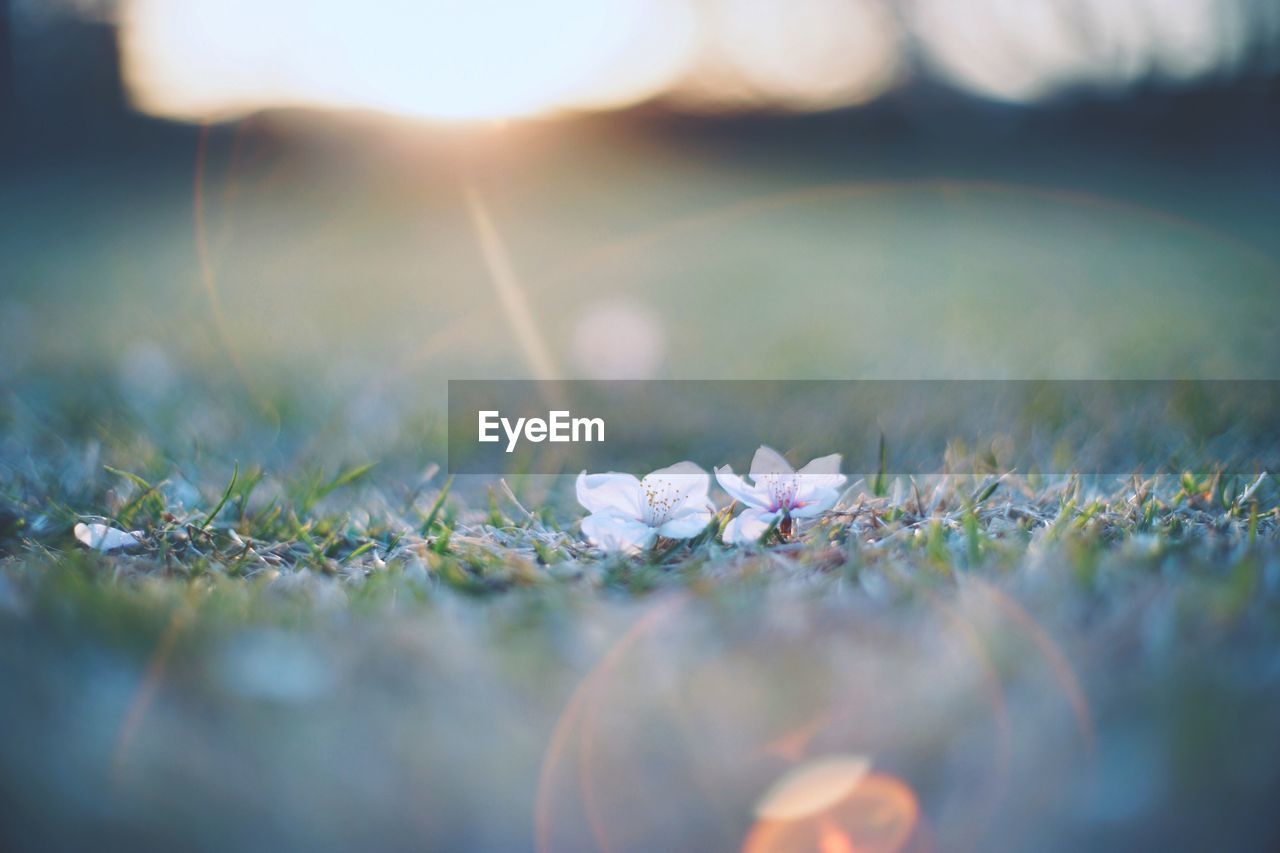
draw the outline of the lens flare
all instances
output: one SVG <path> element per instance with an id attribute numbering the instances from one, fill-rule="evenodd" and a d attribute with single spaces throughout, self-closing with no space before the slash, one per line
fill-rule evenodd
<path id="1" fill-rule="evenodd" d="M 870 761 L 862 756 L 832 756 L 811 761 L 793 770 L 777 781 L 761 799 L 756 808 L 757 817 L 766 820 L 796 820 L 824 811 L 848 795 L 866 776 L 870 770 Z"/>
<path id="2" fill-rule="evenodd" d="M 657 376 L 665 355 L 665 336 L 663 322 L 656 312 L 643 303 L 631 298 L 618 297 L 599 301 L 585 307 L 575 323 L 572 338 L 575 365 L 580 373 L 591 379 L 648 379 Z"/>
<path id="3" fill-rule="evenodd" d="M 871 774 L 861 777 L 845 794 L 817 812 L 795 819 L 764 819 L 756 823 L 743 844 L 743 853 L 776 853 L 811 850 L 822 852 L 855 851 L 862 853 L 895 853 L 904 849 L 919 824 L 919 805 L 915 794 L 905 782 L 885 774 Z"/>

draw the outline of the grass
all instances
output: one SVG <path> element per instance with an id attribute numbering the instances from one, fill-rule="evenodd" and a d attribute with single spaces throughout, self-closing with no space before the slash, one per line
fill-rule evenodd
<path id="1" fill-rule="evenodd" d="M 1062 550 L 1093 562 L 1108 554 L 1198 553 L 1207 558 L 1231 559 L 1276 545 L 1279 510 L 1275 486 L 1265 472 L 1252 477 L 1182 473 L 1104 483 L 1081 477 L 1027 478 L 1011 473 L 998 477 L 946 474 L 929 477 L 856 482 L 830 514 L 785 539 L 772 530 L 764 547 L 735 549 L 719 542 L 719 530 L 730 515 L 725 506 L 707 531 L 689 542 L 664 541 L 648 554 L 630 558 L 601 554 L 581 538 L 574 509 L 528 511 L 503 480 L 491 485 L 481 509 L 450 499 L 450 481 L 432 475 L 402 503 L 380 485 L 360 486 L 375 468 L 371 462 L 327 473 L 310 469 L 295 479 L 277 480 L 255 467 L 241 477 L 238 464 L 209 504 L 186 507 L 172 498 L 172 477 L 153 482 L 113 466 L 103 466 L 106 500 L 95 512 L 78 512 L 56 498 L 44 500 L 45 512 L 32 513 L 35 502 L 7 506 L 4 544 L 9 572 L 33 560 L 56 565 L 83 550 L 71 537 L 71 521 L 82 519 L 143 532 L 143 545 L 123 553 L 92 555 L 112 577 L 150 576 L 180 580 L 208 575 L 247 579 L 308 571 L 346 589 L 417 564 L 438 584 L 474 594 L 547 583 L 640 586 L 695 582 L 699 576 L 751 573 L 757 564 L 784 559 L 818 578 L 884 565 L 899 566 L 910 580 L 977 570 L 1015 571 L 1035 551 Z"/>
<path id="2" fill-rule="evenodd" d="M 1268 710 L 1280 697 L 1272 652 L 1280 638 L 1280 488 L 1271 474 L 1214 470 L 1129 478 L 1045 477 L 1009 471 L 859 478 L 825 518 L 751 548 L 728 548 L 717 539 L 729 507 L 700 536 L 634 557 L 603 555 L 583 541 L 565 482 L 447 480 L 409 433 L 390 444 L 341 445 L 300 429 L 315 420 L 295 415 L 277 424 L 268 452 L 252 452 L 253 422 L 221 440 L 192 413 L 67 406 L 20 393 L 7 408 L 0 529 L 0 680 L 19 687 L 0 715 L 0 791 L 20 818 L 0 832 L 9 844 L 77 847 L 101 837 L 210 847 L 265 842 L 314 850 L 355 845 L 567 849 L 608 845 L 736 847 L 751 826 L 750 804 L 779 777 L 809 759 L 854 751 L 911 786 L 929 830 L 945 848 L 974 842 L 1026 848 L 1047 837 L 1115 845 L 1164 842 L 1265 846 L 1274 836 L 1266 806 L 1280 747 Z M 142 532 L 143 545 L 127 553 L 96 553 L 72 538 L 78 520 Z"/>
<path id="3" fill-rule="evenodd" d="M 213 130 L 206 212 L 224 329 L 193 279 L 190 151 L 128 169 L 77 168 L 71 182 L 34 170 L 6 209 L 6 278 L 0 340 L 0 849 L 740 849 L 762 792 L 813 758 L 854 752 L 909 785 L 922 814 L 913 849 L 1275 849 L 1280 759 L 1280 540 L 1276 475 L 1178 463 L 1153 479 L 1040 478 L 996 461 L 905 479 L 869 471 L 831 514 L 789 541 L 731 550 L 710 532 L 637 558 L 606 557 L 585 546 L 564 483 L 447 481 L 443 473 L 442 378 L 523 373 L 459 202 L 449 159 L 431 144 L 290 156 L 273 133 L 246 133 L 244 167 L 232 182 L 230 133 Z M 763 174 L 780 150 L 772 134 L 733 150 L 626 134 L 549 145 L 493 174 L 489 201 L 548 341 L 569 342 L 597 307 L 619 297 L 658 324 L 670 376 L 1271 376 L 1276 361 L 1274 259 L 1256 250 L 1275 224 L 1247 160 L 1190 184 L 1181 165 L 1107 138 L 1067 159 L 1054 127 L 1010 157 L 980 158 L 953 142 L 909 168 L 895 136 L 833 159 Z M 92 520 L 143 533 L 143 548 L 100 555 L 73 540 L 74 524 Z M 556 352 L 567 374 L 591 373 L 594 354 Z M 886 434 L 879 459 L 914 437 Z M 1070 161 L 1079 184 L 1049 180 Z"/>
<path id="4" fill-rule="evenodd" d="M 551 488 L 534 478 L 503 479 L 466 477 L 459 497 L 437 466 L 398 446 L 383 447 L 385 458 L 334 465 L 320 462 L 329 449 L 297 427 L 276 426 L 273 468 L 210 454 L 199 423 L 169 412 L 142 422 L 79 421 L 80 414 L 54 402 L 42 411 L 13 409 L 10 448 L 30 448 L 7 461 L 0 545 L 11 567 L 40 559 L 53 565 L 81 549 L 70 534 L 77 521 L 95 521 L 142 534 L 143 546 L 99 559 L 118 573 L 179 578 L 212 575 L 250 579 L 269 573 L 313 572 L 346 588 L 409 563 L 421 563 L 434 581 L 472 593 L 548 583 L 603 584 L 667 571 L 687 583 L 704 573 L 719 577 L 780 555 L 819 574 L 885 561 L 945 575 L 997 566 L 1013 571 L 1035 550 L 1070 550 L 1097 555 L 1132 551 L 1136 542 L 1156 553 L 1198 551 L 1220 558 L 1275 545 L 1280 492 L 1268 472 L 1170 471 L 1153 477 L 1047 476 L 999 470 L 996 458 L 947 448 L 947 470 L 931 476 L 895 477 L 886 472 L 890 436 L 879 436 L 880 471 L 855 481 L 831 513 L 786 538 L 772 530 L 765 548 L 731 549 L 718 540 L 731 508 L 724 506 L 712 527 L 688 543 L 666 542 L 642 557 L 626 559 L 600 554 L 583 541 L 576 523 L 581 514 L 560 477 Z M 191 435 L 193 447 L 164 447 L 154 436 Z M 209 481 L 221 469 L 224 482 Z"/>
<path id="5" fill-rule="evenodd" d="M 58 396 L 41 397 L 37 387 L 13 398 L 5 414 L 9 437 L 0 485 L 0 574 L 13 602 L 25 601 L 66 573 L 99 590 L 103 600 L 128 599 L 141 587 L 194 596 L 239 585 L 256 597 L 277 589 L 303 589 L 310 597 L 377 607 L 449 596 L 486 597 L 522 590 L 608 596 L 695 590 L 745 583 L 823 589 L 851 589 L 884 602 L 953 590 L 969 575 L 1013 582 L 1049 563 L 1073 582 L 1073 594 L 1093 595 L 1118 572 L 1139 576 L 1197 564 L 1216 567 L 1195 582 L 1209 601 L 1247 604 L 1280 552 L 1280 484 L 1266 472 L 1171 471 L 1151 477 L 1047 476 L 1000 470 L 981 454 L 964 474 L 967 456 L 948 448 L 948 471 L 917 477 L 892 476 L 885 471 L 892 435 L 879 437 L 880 470 L 853 482 L 833 511 L 785 536 L 773 529 L 759 547 L 732 548 L 718 537 L 733 510 L 724 499 L 711 527 L 690 541 L 661 541 L 650 553 L 631 557 L 603 554 L 582 539 L 568 477 L 553 480 L 462 478 L 457 485 L 430 461 L 431 431 L 421 431 L 426 452 L 409 438 L 375 447 L 382 455 L 333 465 L 319 460 L 340 453 L 326 438 L 302 429 L 314 420 L 297 400 L 279 405 L 293 419 L 275 422 L 270 450 L 245 463 L 209 451 L 220 441 L 252 450 L 253 420 L 227 439 L 187 412 L 131 410 L 123 401 L 83 409 Z M 125 552 L 97 553 L 75 541 L 71 529 L 81 520 L 139 532 L 142 544 Z"/>

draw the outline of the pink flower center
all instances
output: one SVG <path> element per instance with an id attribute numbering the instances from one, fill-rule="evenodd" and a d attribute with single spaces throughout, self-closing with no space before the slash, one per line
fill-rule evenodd
<path id="1" fill-rule="evenodd" d="M 771 497 L 770 511 L 779 511 L 788 512 L 793 509 L 802 507 L 805 503 L 796 497 L 798 482 L 796 475 L 765 475 L 763 479 L 765 487 Z"/>

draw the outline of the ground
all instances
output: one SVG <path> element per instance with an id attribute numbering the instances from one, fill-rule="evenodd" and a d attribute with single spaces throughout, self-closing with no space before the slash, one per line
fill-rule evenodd
<path id="1" fill-rule="evenodd" d="M 873 810 L 893 831 L 855 814 L 849 836 L 881 831 L 912 849 L 1172 846 L 1262 849 L 1277 840 L 1267 807 L 1277 786 L 1280 596 L 1280 490 L 1268 474 L 1178 473 L 1129 479 L 947 473 L 857 480 L 832 512 L 783 541 L 730 549 L 715 538 L 730 508 L 692 542 L 662 542 L 646 556 L 604 556 L 582 539 L 573 501 L 499 480 L 453 486 L 437 468 L 404 457 L 332 468 L 235 466 L 216 480 L 198 473 L 219 465 L 155 453 L 141 434 L 54 407 L 11 406 L 0 576 L 0 679 L 11 686 L 0 720 L 3 795 L 21 816 L 2 830 L 9 843 L 76 846 L 96 840 L 173 845 L 526 849 L 722 849 L 765 837 L 753 810 L 778 779 L 832 756 L 859 756 L 887 786 Z M 141 538 L 106 554 L 73 538 L 76 523 L 103 523 Z"/>
<path id="2" fill-rule="evenodd" d="M 1280 841 L 1272 811 L 1280 782 L 1280 539 L 1276 473 L 1214 457 L 1101 479 L 1070 457 L 1040 478 L 1023 466 L 938 464 L 903 475 L 857 472 L 837 509 L 788 541 L 728 549 L 710 532 L 639 557 L 605 557 L 583 541 L 569 483 L 454 477 L 443 471 L 445 379 L 532 376 L 516 327 L 531 328 L 563 376 L 593 375 L 616 336 L 587 334 L 600 317 L 642 318 L 620 363 L 665 378 L 1273 378 L 1277 357 L 1275 135 L 1209 119 L 1166 125 L 1125 108 L 1084 134 L 1068 119 L 987 113 L 925 132 L 910 111 L 865 124 L 836 119 L 650 127 L 643 120 L 523 125 L 455 135 L 264 116 L 208 131 L 168 127 L 8 161 L 0 223 L 0 653 L 0 848 L 644 850 L 770 849 L 770 790 L 833 762 L 870 769 L 860 803 L 799 826 L 834 849 L 1273 849 Z M 495 239 L 479 241 L 465 199 L 479 198 L 525 298 L 515 317 L 490 279 Z M 78 523 L 140 533 L 131 547 L 103 554 L 74 537 Z M 743 437 L 790 450 L 788 434 Z"/>

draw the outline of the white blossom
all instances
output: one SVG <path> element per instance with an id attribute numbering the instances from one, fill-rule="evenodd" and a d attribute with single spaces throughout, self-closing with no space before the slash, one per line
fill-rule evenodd
<path id="1" fill-rule="evenodd" d="M 577 499 L 590 513 L 582 522 L 583 532 L 593 544 L 610 551 L 636 552 L 650 548 L 658 536 L 676 539 L 690 538 L 705 529 L 711 520 L 713 508 L 708 497 L 710 476 L 696 464 L 686 461 L 651 473 L 641 479 L 626 473 L 579 474 L 576 484 Z"/>
<path id="2" fill-rule="evenodd" d="M 735 474 L 729 466 L 715 469 L 716 478 L 721 487 L 747 508 L 727 524 L 723 539 L 729 543 L 756 543 L 773 525 L 794 519 L 814 518 L 831 509 L 839 498 L 839 491 L 847 479 L 840 471 L 841 455 L 835 454 L 815 459 L 797 471 L 777 451 L 762 445 L 754 456 L 750 471 L 751 483 Z"/>

